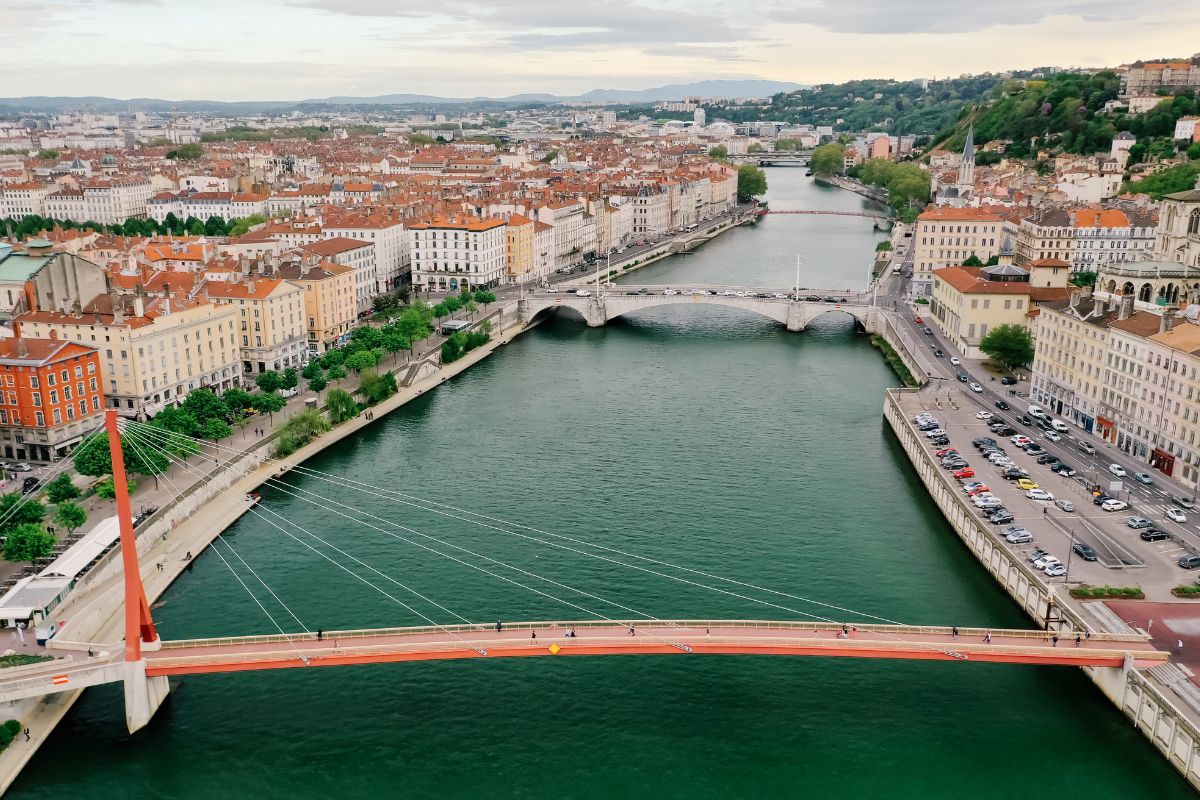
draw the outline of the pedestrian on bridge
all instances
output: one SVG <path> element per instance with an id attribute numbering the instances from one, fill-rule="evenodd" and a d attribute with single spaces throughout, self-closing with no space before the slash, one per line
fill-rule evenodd
<path id="1" fill-rule="evenodd" d="M 320 627 L 317 632 L 316 637 L 318 641 L 322 641 L 323 639 L 323 631 Z"/>
<path id="2" fill-rule="evenodd" d="M 992 641 L 992 635 L 990 629 L 987 629 L 984 636 L 983 641 L 986 644 L 990 644 Z"/>
<path id="3" fill-rule="evenodd" d="M 1080 634 L 1077 633 L 1075 637 L 1075 647 L 1079 647 L 1081 644 L 1081 639 L 1082 641 Z"/>
<path id="4" fill-rule="evenodd" d="M 952 626 L 952 630 L 951 634 L 953 640 L 957 640 L 959 636 L 959 630 L 956 626 Z"/>
<path id="5" fill-rule="evenodd" d="M 537 640 L 536 630 L 532 630 L 531 633 L 531 639 Z"/>
<path id="6" fill-rule="evenodd" d="M 1052 636 L 1052 646 L 1057 647 L 1057 644 L 1059 640 L 1059 638 L 1057 634 L 1056 634 Z"/>
<path id="7" fill-rule="evenodd" d="M 499 621 L 497 621 L 496 626 L 496 633 L 500 633 L 502 629 L 502 623 Z"/>

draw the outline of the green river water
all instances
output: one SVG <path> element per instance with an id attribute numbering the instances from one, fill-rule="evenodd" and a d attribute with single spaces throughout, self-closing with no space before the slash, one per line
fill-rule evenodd
<path id="1" fill-rule="evenodd" d="M 644 657 L 478 660 L 184 678 L 150 727 L 132 738 L 124 733 L 120 687 L 90 689 L 10 792 L 12 798 L 517 798 L 1025 798 L 1169 798 L 1194 796 L 1183 780 L 1079 672 L 1067 668 L 806 658 Z M 905 622 L 1003 627 L 1030 624 L 958 542 L 923 490 L 881 416 L 882 390 L 897 379 L 844 315 L 828 314 L 801 335 L 731 309 L 669 307 L 592 330 L 569 318 L 556 319 L 513 342 L 468 372 L 309 462 L 316 469 Z M 657 617 L 796 618 L 794 614 L 622 568 L 307 478 L 297 484 L 426 533 Z M 789 287 L 800 251 L 808 287 L 863 286 L 875 237 L 866 219 L 773 216 L 754 229 L 737 229 L 700 250 L 637 272 L 637 282 L 706 281 Z M 571 619 L 587 615 L 274 491 L 264 491 L 264 504 L 467 619 Z M 421 618 L 327 563 L 260 520 L 247 515 L 225 537 L 310 630 L 422 624 Z M 219 558 L 205 552 L 154 611 L 165 638 L 274 631 Z M 861 198 L 814 186 L 798 169 L 768 170 L 773 207 L 859 209 Z M 611 617 L 629 612 L 540 582 L 542 590 Z M 400 589 L 373 578 L 399 599 L 443 623 L 454 618 Z M 294 622 L 260 589 L 263 603 L 290 629 Z M 796 610 L 822 615 L 821 607 L 781 600 Z"/>

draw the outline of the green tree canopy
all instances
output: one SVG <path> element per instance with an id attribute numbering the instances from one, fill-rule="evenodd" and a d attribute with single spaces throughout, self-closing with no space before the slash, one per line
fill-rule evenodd
<path id="1" fill-rule="evenodd" d="M 287 405 L 287 400 L 280 395 L 275 393 L 265 393 L 253 395 L 254 405 L 260 412 L 268 413 L 273 423 L 273 413 L 281 410 Z"/>
<path id="2" fill-rule="evenodd" d="M 232 434 L 232 430 L 230 426 L 224 419 L 213 418 L 205 421 L 200 432 L 201 437 L 215 442 L 228 437 Z"/>
<path id="3" fill-rule="evenodd" d="M 45 506 L 31 497 L 26 499 L 20 492 L 12 492 L 0 496 L 0 536 L 4 535 L 20 525 L 40 523 L 46 511 Z"/>
<path id="4" fill-rule="evenodd" d="M 297 371 L 294 367 L 286 367 L 280 374 L 281 384 L 280 388 L 287 389 L 297 388 L 299 381 L 299 377 Z"/>
<path id="5" fill-rule="evenodd" d="M 209 389 L 202 388 L 190 391 L 182 404 L 182 410 L 189 412 L 196 421 L 202 423 L 208 419 L 217 418 L 224 419 L 229 413 L 229 408 L 224 400 Z"/>
<path id="6" fill-rule="evenodd" d="M 378 373 L 373 370 L 365 370 L 361 373 L 359 392 L 364 398 L 368 405 L 374 405 L 396 393 L 398 387 L 394 376 L 391 372 Z"/>
<path id="7" fill-rule="evenodd" d="M 259 389 L 264 392 L 269 393 L 275 392 L 282 387 L 282 379 L 280 373 L 269 370 L 260 373 L 255 377 L 255 382 Z"/>
<path id="8" fill-rule="evenodd" d="M 52 503 L 60 503 L 77 498 L 81 493 L 80 489 L 75 486 L 69 474 L 63 472 L 46 484 L 45 488 L 48 500 Z"/>
<path id="9" fill-rule="evenodd" d="M 740 201 L 746 202 L 755 197 L 765 194 L 767 187 L 766 174 L 756 166 L 749 164 L 743 164 L 738 167 L 738 181 L 737 194 Z"/>
<path id="10" fill-rule="evenodd" d="M 175 150 L 175 158 L 179 160 L 191 161 L 198 160 L 203 157 L 204 151 L 202 146 L 196 142 L 182 145 Z"/>
<path id="11" fill-rule="evenodd" d="M 359 410 L 358 404 L 350 393 L 341 389 L 334 389 L 329 391 L 326 400 L 326 404 L 330 419 L 335 425 L 352 418 L 358 414 Z"/>
<path id="12" fill-rule="evenodd" d="M 57 504 L 53 516 L 53 520 L 56 525 L 67 530 L 68 535 L 72 534 L 87 521 L 87 513 L 83 507 L 71 501 L 64 501 Z"/>
<path id="13" fill-rule="evenodd" d="M 5 559 L 14 562 L 35 562 L 40 559 L 48 557 L 53 551 L 56 539 L 39 523 L 24 523 L 15 527 L 8 532 L 4 547 L 3 554 Z"/>
<path id="14" fill-rule="evenodd" d="M 308 387 L 310 390 L 319 394 L 322 391 L 328 386 L 328 381 L 323 374 L 308 379 Z"/>
<path id="15" fill-rule="evenodd" d="M 345 368 L 361 373 L 364 369 L 369 369 L 375 366 L 376 363 L 375 354 L 365 351 L 355 353 L 348 358 L 345 363 Z"/>
<path id="16" fill-rule="evenodd" d="M 266 217 L 260 214 L 252 214 L 246 217 L 234 220 L 229 230 L 228 235 L 233 236 L 241 236 L 250 231 L 250 229 L 267 221 Z"/>
<path id="17" fill-rule="evenodd" d="M 814 174 L 828 176 L 842 173 L 844 164 L 844 148 L 841 144 L 831 143 L 815 147 L 810 157 L 810 168 Z"/>
<path id="18" fill-rule="evenodd" d="M 722 145 L 718 145 L 711 148 L 708 152 L 708 156 L 712 159 L 719 161 L 727 160 L 728 156 L 728 151 L 726 147 Z"/>
<path id="19" fill-rule="evenodd" d="M 1034 346 L 1032 337 L 1028 329 L 1020 325 L 1004 324 L 991 329 L 981 340 L 979 346 L 980 350 L 996 361 L 1010 369 L 1030 363 L 1034 357 Z"/>
<path id="20" fill-rule="evenodd" d="M 112 458 L 108 434 L 96 434 L 73 452 L 73 463 L 77 472 L 83 475 L 97 477 L 109 474 L 112 468 Z"/>
<path id="21" fill-rule="evenodd" d="M 331 426 L 330 422 L 314 409 L 303 409 L 287 420 L 275 441 L 275 455 L 284 456 L 294 452 L 302 447 L 320 434 L 330 430 Z"/>

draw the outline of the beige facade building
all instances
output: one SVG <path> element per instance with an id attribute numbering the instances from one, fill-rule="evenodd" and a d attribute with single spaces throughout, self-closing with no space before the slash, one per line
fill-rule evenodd
<path id="1" fill-rule="evenodd" d="M 991 267 L 946 267 L 933 272 L 934 288 L 929 313 L 937 327 L 968 357 L 977 358 L 987 357 L 979 349 L 979 344 L 989 331 L 1006 324 L 1028 327 L 1040 303 L 1066 299 L 1070 295 L 1067 280 L 1071 265 L 1061 261 L 1043 260 L 1021 268 L 1007 263 Z"/>
<path id="2" fill-rule="evenodd" d="M 929 295 L 933 289 L 933 274 L 935 270 L 960 265 L 973 256 L 984 262 L 999 254 L 1002 241 L 1004 220 L 997 214 L 977 208 L 957 208 L 942 206 L 924 212 L 919 215 L 913 231 L 914 267 L 912 282 L 913 292 L 918 295 Z"/>
<path id="3" fill-rule="evenodd" d="M 322 353 L 343 343 L 357 320 L 355 299 L 356 293 L 355 274 L 353 268 L 331 262 L 319 262 L 312 258 L 306 260 L 293 260 L 279 268 L 279 277 L 303 287 L 308 350 L 312 353 Z"/>
<path id="4" fill-rule="evenodd" d="M 535 221 L 518 214 L 513 214 L 508 219 L 505 231 L 506 241 L 506 273 L 508 282 L 522 283 L 543 278 L 535 273 L 534 251 Z"/>
<path id="5" fill-rule="evenodd" d="M 307 347 L 308 332 L 305 305 L 305 289 L 299 284 L 278 278 L 251 275 L 243 277 L 237 272 L 238 280 L 205 282 L 203 292 L 212 303 L 236 308 L 239 318 L 239 345 L 243 376 L 249 380 L 261 372 L 300 366 Z"/>

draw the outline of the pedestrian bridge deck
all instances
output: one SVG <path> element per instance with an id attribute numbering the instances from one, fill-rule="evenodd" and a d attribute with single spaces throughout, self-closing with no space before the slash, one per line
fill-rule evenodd
<path id="1" fill-rule="evenodd" d="M 316 633 L 168 641 L 159 650 L 145 652 L 148 676 L 179 675 L 302 667 L 454 659 L 547 656 L 681 654 L 776 655 L 972 661 L 1048 665 L 1120 667 L 1130 658 L 1135 666 L 1146 667 L 1166 661 L 1169 655 L 1154 648 L 1142 634 L 1096 634 L 1075 645 L 1074 634 L 1063 634 L 1056 645 L 1045 631 L 991 629 L 991 642 L 985 642 L 986 628 L 962 628 L 955 639 L 950 628 L 883 625 L 857 625 L 846 636 L 840 627 L 828 624 L 729 620 L 609 621 L 506 622 L 498 633 L 494 626 L 467 625 L 325 632 L 319 640 Z"/>

